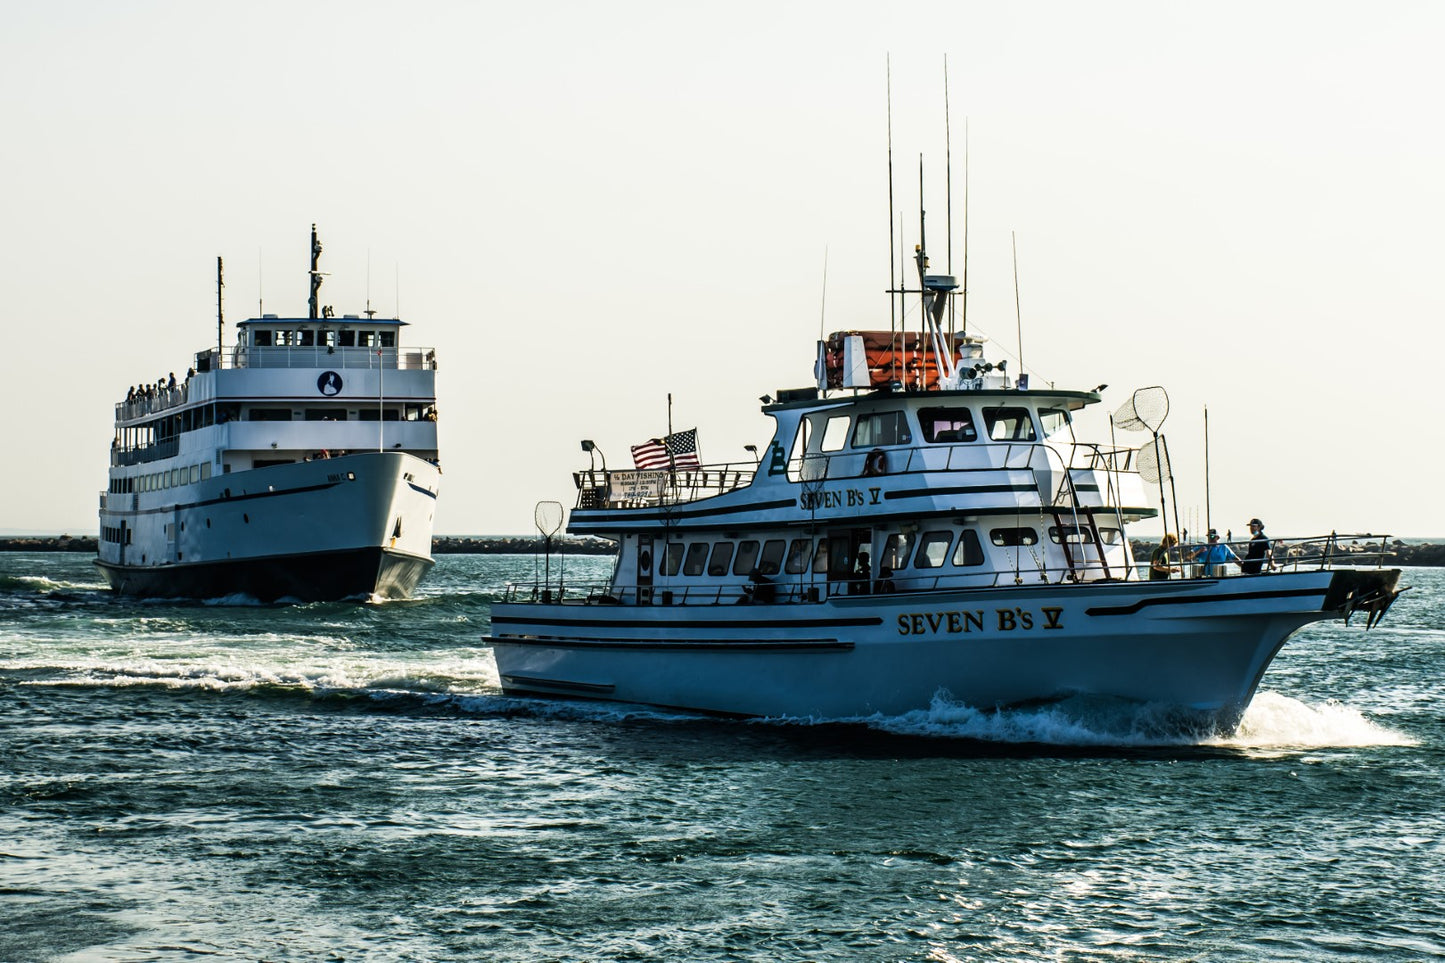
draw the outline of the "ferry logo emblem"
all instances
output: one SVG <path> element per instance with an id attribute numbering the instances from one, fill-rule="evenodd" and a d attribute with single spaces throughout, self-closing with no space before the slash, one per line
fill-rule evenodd
<path id="1" fill-rule="evenodd" d="M 339 374 L 333 371 L 326 371 L 321 374 L 317 381 L 317 387 L 321 394 L 328 397 L 338 395 L 342 389 L 343 383 Z"/>

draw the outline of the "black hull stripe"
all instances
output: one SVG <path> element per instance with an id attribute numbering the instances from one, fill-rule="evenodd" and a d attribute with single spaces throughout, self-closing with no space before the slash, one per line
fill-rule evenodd
<path id="1" fill-rule="evenodd" d="M 885 500 L 919 497 L 1024 492 L 1037 492 L 1036 486 L 1020 484 L 1016 485 L 999 484 L 997 485 L 965 486 L 893 490 L 884 493 Z"/>
<path id="2" fill-rule="evenodd" d="M 530 676 L 504 675 L 501 678 L 505 691 L 505 686 L 544 688 L 598 695 L 611 694 L 615 689 L 615 685 L 556 680 Z"/>
<path id="3" fill-rule="evenodd" d="M 533 647 L 602 650 L 628 649 L 682 651 L 762 651 L 785 652 L 793 651 L 822 652 L 852 651 L 855 643 L 832 639 L 792 639 L 783 641 L 743 640 L 674 639 L 660 640 L 637 638 L 615 639 L 570 637 L 522 636 L 512 637 L 491 635 L 482 638 L 491 644 L 514 645 Z"/>
<path id="4" fill-rule="evenodd" d="M 562 627 L 594 627 L 641 630 L 662 629 L 724 629 L 738 631 L 767 628 L 802 629 L 824 629 L 880 626 L 884 620 L 877 616 L 837 619 L 679 619 L 657 620 L 582 618 L 532 618 L 494 615 L 491 621 L 492 625 L 535 626 L 539 628 Z"/>
<path id="5" fill-rule="evenodd" d="M 1278 591 L 1247 592 L 1213 595 L 1170 596 L 1141 599 L 1128 606 L 1106 607 L 1093 607 L 1086 610 L 1086 614 L 1092 616 L 1120 616 L 1134 614 L 1147 606 L 1164 605 L 1205 604 L 1212 603 L 1281 598 L 1319 596 L 1322 600 L 1326 593 L 1326 587 Z"/>
<path id="6" fill-rule="evenodd" d="M 392 598 L 407 597 L 434 563 L 430 559 L 376 546 L 364 548 L 150 566 L 123 566 L 95 560 L 113 590 L 124 596 L 171 598 L 216 598 L 243 592 L 266 603 L 286 596 L 304 601 L 333 601 L 370 593 Z"/>

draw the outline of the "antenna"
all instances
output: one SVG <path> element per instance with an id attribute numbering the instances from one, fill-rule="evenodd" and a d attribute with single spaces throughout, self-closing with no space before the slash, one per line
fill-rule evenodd
<path id="1" fill-rule="evenodd" d="M 370 290 L 371 278 L 371 251 L 368 247 L 367 258 L 367 287 L 366 308 L 364 312 L 369 320 L 373 319 L 376 313 L 371 306 Z"/>
<path id="2" fill-rule="evenodd" d="M 887 70 L 887 145 L 889 212 L 889 257 L 890 271 L 889 296 L 890 306 L 890 334 L 892 342 L 890 354 L 892 370 L 890 382 L 897 382 L 898 332 L 898 311 L 894 296 L 898 288 L 892 258 L 895 243 L 894 224 L 895 212 L 894 195 L 893 160 L 891 129 L 891 54 L 886 58 Z M 903 297 L 900 291 L 898 297 Z"/>
<path id="3" fill-rule="evenodd" d="M 1020 372 L 1022 373 L 1025 367 L 1024 363 L 1022 343 L 1021 315 L 1017 255 L 1016 232 L 1011 231 L 1016 308 L 1016 317 Z"/>
<path id="4" fill-rule="evenodd" d="M 1203 410 L 1204 438 L 1205 488 L 1206 497 L 1205 524 L 1206 530 L 1212 529 L 1212 514 L 1210 506 L 1210 484 L 1209 451 L 1208 413 L 1206 404 Z"/>
<path id="5" fill-rule="evenodd" d="M 969 170 L 969 151 L 968 120 L 966 116 L 965 121 L 965 139 L 964 218 L 963 255 L 961 317 L 960 325 L 963 333 L 967 333 L 967 296 L 968 254 Z"/>
<path id="6" fill-rule="evenodd" d="M 951 136 L 947 55 L 945 53 L 944 58 L 945 129 L 946 180 L 946 234 L 947 248 L 946 269 L 948 274 L 952 276 L 952 227 L 951 184 Z M 954 315 L 952 297 L 948 300 L 949 312 L 949 334 L 952 339 L 954 325 Z"/>
<path id="7" fill-rule="evenodd" d="M 257 274 L 258 282 L 258 305 L 257 318 L 264 317 L 263 283 L 263 272 L 262 249 L 258 246 L 258 270 Z"/>
<path id="8" fill-rule="evenodd" d="M 822 296 L 820 310 L 820 328 L 819 341 L 824 340 L 825 334 L 826 295 L 827 281 L 828 257 L 828 248 L 825 244 L 825 255 L 823 268 L 822 285 Z"/>
<path id="9" fill-rule="evenodd" d="M 221 256 L 217 256 L 217 325 L 218 341 L 217 345 L 218 359 L 223 346 L 224 321 L 222 292 L 223 286 L 223 264 Z"/>
<path id="10" fill-rule="evenodd" d="M 318 297 L 323 275 L 319 271 L 319 259 L 322 252 L 322 247 L 319 241 L 315 224 L 313 222 L 311 230 L 311 248 L 310 277 L 309 318 L 314 320 L 319 318 L 318 303 Z"/>

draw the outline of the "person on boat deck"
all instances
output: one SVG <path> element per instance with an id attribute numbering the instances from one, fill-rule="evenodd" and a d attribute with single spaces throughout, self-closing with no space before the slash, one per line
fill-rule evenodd
<path id="1" fill-rule="evenodd" d="M 1178 537 L 1172 533 L 1166 533 L 1163 537 L 1160 545 L 1151 553 L 1149 580 L 1167 580 L 1179 569 L 1171 564 L 1169 551 L 1178 544 Z"/>
<path id="2" fill-rule="evenodd" d="M 848 594 L 869 594 L 870 588 L 871 567 L 868 552 L 860 551 L 857 556 L 856 567 L 852 575 L 852 583 L 848 588 Z"/>
<path id="3" fill-rule="evenodd" d="M 1239 564 L 1240 560 L 1230 547 L 1220 542 L 1217 530 L 1210 529 L 1208 535 L 1208 545 L 1196 549 L 1191 555 L 1191 559 L 1204 562 L 1201 577 L 1209 578 L 1224 575 L 1225 566 L 1231 562 Z"/>
<path id="4" fill-rule="evenodd" d="M 753 568 L 748 577 L 750 584 L 745 587 L 743 600 L 759 603 L 770 603 L 775 601 L 776 591 L 770 580 L 763 575 L 758 568 Z"/>
<path id="5" fill-rule="evenodd" d="M 1264 533 L 1264 527 L 1262 521 L 1257 517 L 1251 519 L 1248 524 L 1252 535 L 1245 560 L 1241 564 L 1241 571 L 1245 574 L 1260 574 L 1270 561 L 1270 541 Z"/>
<path id="6" fill-rule="evenodd" d="M 892 579 L 893 570 L 887 565 L 880 566 L 880 574 L 875 591 L 879 594 L 891 594 L 896 592 L 896 586 Z"/>

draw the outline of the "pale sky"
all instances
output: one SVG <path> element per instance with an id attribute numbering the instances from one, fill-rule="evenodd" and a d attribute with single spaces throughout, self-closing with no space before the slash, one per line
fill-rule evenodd
<path id="1" fill-rule="evenodd" d="M 1445 537 L 1441 435 L 1445 241 L 1445 5 L 1433 3 L 548 3 L 62 2 L 8 5 L 0 41 L 0 309 L 6 340 L 0 370 L 13 447 L 0 478 L 0 531 L 94 532 L 116 402 L 128 385 L 184 369 L 215 338 L 215 257 L 226 258 L 228 342 L 264 296 L 266 312 L 305 315 L 310 224 L 325 244 L 323 301 L 341 313 L 400 310 L 409 343 L 437 348 L 443 479 L 437 533 L 529 533 L 538 499 L 575 500 L 570 471 L 588 464 L 578 440 L 594 438 L 612 467 L 629 467 L 628 446 L 666 432 L 669 391 L 675 429 L 698 427 L 705 462 L 742 461 L 769 437 L 757 396 L 809 383 L 827 270 L 825 330 L 889 327 L 885 59 L 891 55 L 896 200 L 909 250 L 916 241 L 919 153 L 924 156 L 933 269 L 946 267 L 943 60 L 948 61 L 952 126 L 954 273 L 961 273 L 964 127 L 969 135 L 969 320 L 996 358 L 1018 356 L 1010 234 L 1017 233 L 1024 361 L 1033 378 L 1079 389 L 1110 385 L 1085 431 L 1107 443 L 1107 419 L 1134 388 L 1162 383 L 1173 399 L 1166 426 L 1184 512 L 1204 512 L 1202 410 L 1209 408 L 1212 521 L 1239 534 L 1255 514 L 1278 536 L 1341 530 Z"/>

